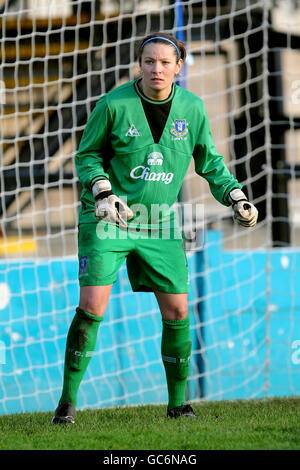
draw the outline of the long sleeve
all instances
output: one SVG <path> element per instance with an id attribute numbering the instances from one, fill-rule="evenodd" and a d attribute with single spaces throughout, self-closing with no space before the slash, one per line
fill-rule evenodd
<path id="1" fill-rule="evenodd" d="M 197 174 L 205 178 L 209 184 L 211 193 L 217 201 L 226 206 L 230 205 L 227 199 L 229 192 L 234 188 L 242 188 L 242 186 L 230 172 L 224 162 L 223 156 L 219 155 L 214 145 L 207 115 L 204 105 L 202 104 L 201 120 L 197 143 L 196 143 L 193 154 L 195 165 L 195 170 Z"/>
<path id="2" fill-rule="evenodd" d="M 109 175 L 105 171 L 107 162 L 109 158 L 107 147 L 108 136 L 111 120 L 108 106 L 106 102 L 106 98 L 104 95 L 97 103 L 89 118 L 82 136 L 78 150 L 75 159 L 75 164 L 79 180 L 84 188 L 90 189 L 94 182 L 102 178 L 109 178 Z"/>

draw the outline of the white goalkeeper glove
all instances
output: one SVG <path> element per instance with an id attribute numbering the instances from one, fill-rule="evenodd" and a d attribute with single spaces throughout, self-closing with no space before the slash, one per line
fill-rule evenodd
<path id="1" fill-rule="evenodd" d="M 249 202 L 245 194 L 239 189 L 233 189 L 229 194 L 228 199 L 231 204 L 234 212 L 234 219 L 241 225 L 245 227 L 252 227 L 256 225 L 258 217 L 258 212 L 256 208 L 253 204 Z"/>
<path id="2" fill-rule="evenodd" d="M 132 219 L 133 215 L 132 210 L 128 207 L 126 203 L 120 199 L 120 198 L 113 194 L 111 185 L 109 181 L 105 179 L 103 179 L 95 182 L 92 187 L 92 191 L 95 201 L 95 217 L 100 220 L 103 220 L 119 224 L 119 228 L 127 228 L 127 220 Z"/>

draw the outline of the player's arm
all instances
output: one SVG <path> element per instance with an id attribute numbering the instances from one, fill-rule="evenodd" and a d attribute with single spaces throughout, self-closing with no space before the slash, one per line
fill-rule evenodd
<path id="1" fill-rule="evenodd" d="M 211 192 L 217 201 L 226 206 L 232 205 L 235 219 L 238 223 L 244 226 L 252 226 L 256 224 L 258 213 L 256 208 L 248 201 L 246 196 L 242 191 L 242 186 L 230 172 L 225 164 L 223 156 L 219 155 L 214 145 L 206 111 L 203 105 L 201 115 L 200 130 L 198 136 L 198 142 L 196 143 L 193 155 L 195 163 L 195 172 L 207 180 L 209 184 Z"/>
<path id="2" fill-rule="evenodd" d="M 106 220 L 113 223 L 118 223 L 120 227 L 126 228 L 127 224 L 126 220 L 132 219 L 133 214 L 124 201 L 113 194 L 111 185 L 108 174 L 104 168 L 108 165 L 109 154 L 106 150 L 110 135 L 109 135 L 112 122 L 108 105 L 105 96 L 99 100 L 86 125 L 75 160 L 78 177 L 82 185 L 91 190 L 95 201 L 95 217 L 99 220 Z"/>
<path id="3" fill-rule="evenodd" d="M 108 137 L 111 121 L 109 109 L 104 95 L 97 103 L 86 124 L 75 158 L 75 164 L 79 180 L 83 187 L 85 187 L 91 190 L 94 183 L 100 179 L 109 179 L 109 176 L 104 169 L 108 157 L 105 153 L 106 143 Z"/>

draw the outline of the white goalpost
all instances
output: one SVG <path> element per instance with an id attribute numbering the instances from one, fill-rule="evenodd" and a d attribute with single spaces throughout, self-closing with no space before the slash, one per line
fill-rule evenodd
<path id="1" fill-rule="evenodd" d="M 267 0 L 191 0 L 173 1 L 121 0 L 57 1 L 15 0 L 0 2 L 0 282 L 0 413 L 53 410 L 61 393 L 66 335 L 78 303 L 77 227 L 81 188 L 75 170 L 74 157 L 87 120 L 98 99 L 109 90 L 139 76 L 134 47 L 140 38 L 153 31 L 167 31 L 184 40 L 188 51 L 186 66 L 179 79 L 180 84 L 202 98 L 208 113 L 215 146 L 259 210 L 259 222 L 254 229 L 243 229 L 233 223 L 231 210 L 214 200 L 205 181 L 195 174 L 192 162 L 186 175 L 177 205 L 201 206 L 204 211 L 191 211 L 183 226 L 190 281 L 189 306 L 193 346 L 187 392 L 187 400 L 243 399 L 300 394 L 299 236 L 300 112 L 300 2 Z M 167 392 L 160 349 L 161 318 L 154 295 L 150 293 L 132 293 L 124 264 L 121 269 L 99 332 L 96 350 L 79 390 L 78 408 L 100 407 L 167 402 Z"/>

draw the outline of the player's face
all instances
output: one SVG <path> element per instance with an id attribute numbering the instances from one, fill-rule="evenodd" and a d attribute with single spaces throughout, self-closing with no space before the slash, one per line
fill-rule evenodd
<path id="1" fill-rule="evenodd" d="M 182 58 L 177 63 L 177 58 L 175 49 L 172 45 L 157 43 L 151 43 L 151 42 L 144 47 L 140 67 L 141 67 L 142 79 L 140 83 L 142 90 L 146 96 L 153 99 L 160 100 L 166 99 L 170 94 L 174 78 L 178 73 L 182 65 Z"/>

